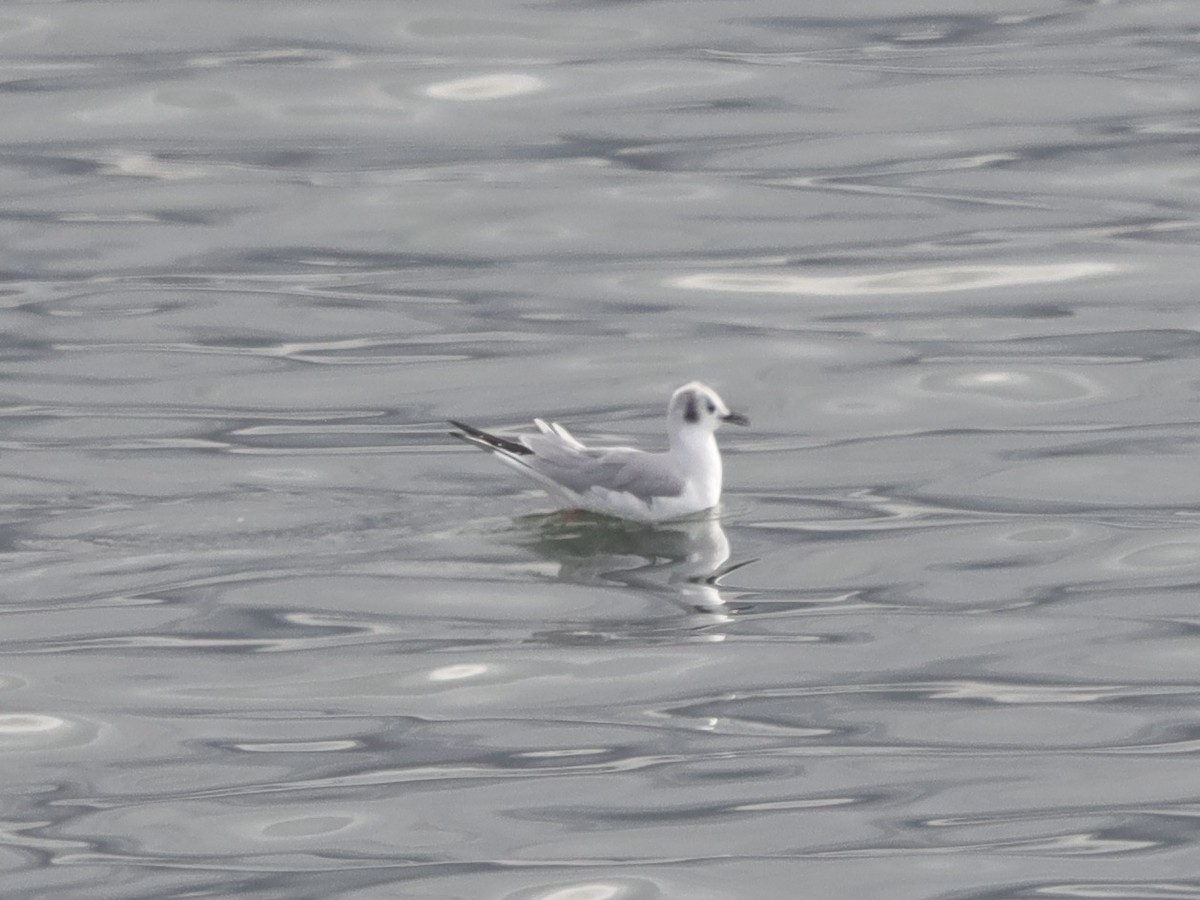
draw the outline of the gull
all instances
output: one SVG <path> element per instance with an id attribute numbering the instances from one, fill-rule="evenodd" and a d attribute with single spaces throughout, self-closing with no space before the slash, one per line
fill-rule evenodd
<path id="1" fill-rule="evenodd" d="M 714 432 L 722 422 L 748 426 L 748 417 L 731 411 L 714 390 L 695 380 L 674 391 L 667 408 L 668 451 L 656 453 L 625 447 L 601 449 L 586 447 L 559 424 L 534 418 L 539 433 L 521 435 L 514 441 L 450 419 L 458 430 L 450 434 L 494 454 L 500 461 L 538 483 L 563 508 L 580 509 L 641 522 L 655 522 L 686 517 L 717 506 L 722 492 L 722 463 Z"/>

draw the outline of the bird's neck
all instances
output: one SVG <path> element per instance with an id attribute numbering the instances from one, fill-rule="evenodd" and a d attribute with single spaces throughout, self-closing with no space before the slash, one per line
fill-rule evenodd
<path id="1" fill-rule="evenodd" d="M 672 454 L 688 461 L 691 468 L 705 472 L 710 480 L 714 480 L 719 486 L 721 479 L 721 459 L 714 433 L 709 431 L 689 431 L 671 435 L 670 446 Z"/>
<path id="2" fill-rule="evenodd" d="M 692 495 L 692 501 L 700 508 L 708 508 L 716 505 L 720 500 L 723 479 L 722 462 L 714 434 L 702 431 L 675 435 L 671 443 L 671 451 L 690 475 L 688 490 Z"/>

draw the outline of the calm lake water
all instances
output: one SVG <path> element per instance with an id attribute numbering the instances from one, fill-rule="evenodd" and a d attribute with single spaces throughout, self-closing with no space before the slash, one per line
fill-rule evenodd
<path id="1" fill-rule="evenodd" d="M 740 2 L 102 2 L 13 2 L 0 9 L 0 461 L 3 507 L 0 643 L 0 884 L 5 898 L 460 898 L 474 900 L 1200 898 L 1200 7 L 1191 0 Z M 506 431 L 554 417 L 587 439 L 662 447 L 666 397 L 689 379 L 709 381 L 754 427 L 723 430 L 727 495 L 719 518 L 648 529 L 550 512 L 544 496 L 447 434 L 448 416 Z"/>

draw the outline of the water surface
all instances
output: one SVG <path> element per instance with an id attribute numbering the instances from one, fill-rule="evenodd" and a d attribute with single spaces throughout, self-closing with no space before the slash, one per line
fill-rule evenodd
<path id="1" fill-rule="evenodd" d="M 809 11 L 778 3 L 411 4 L 103 2 L 11 4 L 0 16 L 0 379 L 3 601 L 0 640 L 1 866 L 5 896 L 74 898 L 206 896 L 594 900 L 669 898 L 1179 898 L 1200 896 L 1196 600 L 1200 571 L 1197 261 L 1200 95 L 1191 4 L 1041 1 L 1017 9 L 913 0 Z M 650 529 L 550 512 L 543 496 L 446 434 L 446 417 L 515 430 L 535 415 L 561 420 L 586 439 L 660 445 L 668 393 L 693 377 L 712 383 L 755 427 L 724 434 L 727 493 L 720 517 Z"/>

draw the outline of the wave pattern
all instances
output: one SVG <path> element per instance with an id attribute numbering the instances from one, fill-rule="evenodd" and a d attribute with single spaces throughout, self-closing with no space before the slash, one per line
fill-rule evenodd
<path id="1" fill-rule="evenodd" d="M 1195 22 L 1188 4 L 1073 3 L 954 15 L 927 1 L 865 5 L 829 16 L 784 15 L 764 2 L 689 4 L 468 4 L 451 17 L 411 4 L 243 4 L 12 3 L 1 17 L 0 136 L 0 565 L 0 878 L 6 897 L 488 897 L 523 900 L 787 897 L 1200 899 L 1200 730 L 1198 384 Z M 727 496 L 720 518 L 645 529 L 561 512 L 445 435 L 449 416 L 508 430 L 544 414 L 600 440 L 660 441 L 661 398 L 695 376 L 716 382 L 756 426 L 725 438 Z"/>

